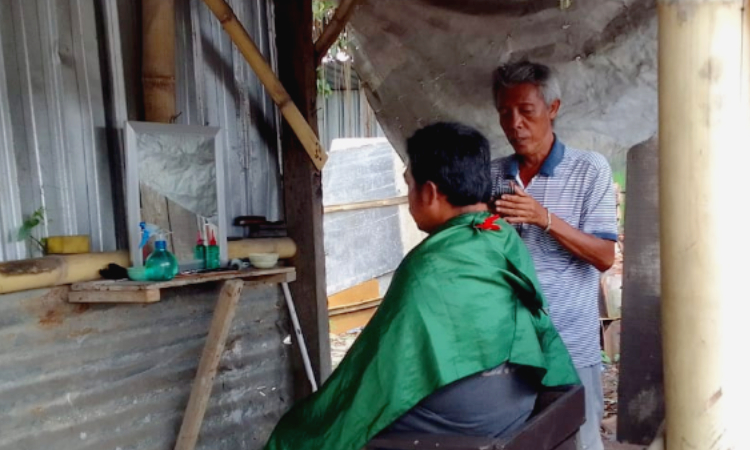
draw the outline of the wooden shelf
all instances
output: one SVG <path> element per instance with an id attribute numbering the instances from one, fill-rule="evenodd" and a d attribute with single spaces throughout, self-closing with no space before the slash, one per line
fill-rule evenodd
<path id="1" fill-rule="evenodd" d="M 171 288 L 237 279 L 244 280 L 246 287 L 268 285 L 291 282 L 296 279 L 296 272 L 294 267 L 279 267 L 271 269 L 253 269 L 247 270 L 214 272 L 179 276 L 172 280 L 161 282 L 142 282 L 126 280 L 103 280 L 73 284 L 67 300 L 71 303 L 154 303 L 161 300 L 161 290 Z"/>

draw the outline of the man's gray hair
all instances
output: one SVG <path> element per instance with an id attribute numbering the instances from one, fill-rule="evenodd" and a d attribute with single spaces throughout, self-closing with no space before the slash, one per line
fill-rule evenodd
<path id="1" fill-rule="evenodd" d="M 495 107 L 498 107 L 498 94 L 504 89 L 526 83 L 537 86 L 547 106 L 551 105 L 552 102 L 561 98 L 561 89 L 554 72 L 551 68 L 545 65 L 526 61 L 519 61 L 521 62 L 509 63 L 501 66 L 496 69 L 493 75 L 493 90 Z"/>

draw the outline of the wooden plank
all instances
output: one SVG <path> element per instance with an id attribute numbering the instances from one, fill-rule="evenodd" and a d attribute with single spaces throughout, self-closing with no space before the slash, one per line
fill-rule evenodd
<path id="1" fill-rule="evenodd" d="M 248 280 L 245 281 L 245 289 L 257 289 L 279 284 L 284 283 L 290 283 L 296 280 L 296 272 L 289 272 L 285 273 L 273 275 L 269 275 Z"/>
<path id="2" fill-rule="evenodd" d="M 141 212 L 141 220 L 145 222 L 153 224 L 164 230 L 171 230 L 171 226 L 169 220 L 169 212 L 166 198 L 144 184 L 139 182 L 141 203 L 142 207 Z M 169 251 L 173 250 L 171 235 L 166 235 Z"/>
<path id="3" fill-rule="evenodd" d="M 622 300 L 623 332 L 621 343 L 620 380 L 618 387 L 618 408 L 617 439 L 636 444 L 648 445 L 653 439 L 665 416 L 663 348 L 661 294 L 659 187 L 659 136 L 653 138 L 630 149 L 627 156 L 627 187 L 631 200 L 625 210 L 625 232 L 628 247 L 624 265 Z"/>
<path id="4" fill-rule="evenodd" d="M 328 303 L 329 309 L 334 309 L 338 307 L 356 304 L 366 301 L 379 298 L 380 292 L 379 283 L 377 279 L 373 279 L 328 297 Z"/>
<path id="5" fill-rule="evenodd" d="M 168 215 L 171 234 L 172 251 L 179 261 L 189 261 L 194 259 L 194 249 L 197 241 L 198 225 L 198 216 L 167 198 Z"/>
<path id="6" fill-rule="evenodd" d="M 330 317 L 330 333 L 335 334 L 340 334 L 358 328 L 364 327 L 371 319 L 377 310 L 376 306 L 373 307 L 345 314 L 337 315 Z"/>
<path id="7" fill-rule="evenodd" d="M 141 303 L 145 304 L 159 302 L 160 300 L 160 290 L 156 289 L 146 289 L 148 290 L 128 291 L 73 291 L 69 292 L 68 299 L 68 303 L 125 303 L 136 304 Z"/>
<path id="8" fill-rule="evenodd" d="M 97 290 L 71 291 L 67 300 L 71 303 L 105 303 L 109 304 L 118 303 L 131 304 L 140 303 L 145 304 L 158 302 L 161 298 L 161 293 L 160 289 L 155 289 L 126 290 Z M 247 289 L 256 289 L 295 281 L 296 276 L 294 271 L 284 273 L 255 276 L 245 281 L 244 282 Z M 201 282 L 208 282 L 205 279 Z"/>
<path id="9" fill-rule="evenodd" d="M 361 311 L 376 308 L 380 306 L 382 302 L 382 298 L 378 298 L 353 304 L 340 306 L 329 310 L 329 316 L 331 317 L 358 312 Z"/>
<path id="10" fill-rule="evenodd" d="M 244 283 L 240 280 L 230 280 L 225 282 L 218 299 L 211 325 L 193 386 L 188 404 L 176 444 L 175 450 L 193 450 L 197 441 L 221 357 L 224 350 L 227 338 Z"/>
<path id="11" fill-rule="evenodd" d="M 271 269 L 255 269 L 236 271 L 213 272 L 183 276 L 179 276 L 173 280 L 162 282 L 142 282 L 123 280 L 107 280 L 72 284 L 71 290 L 76 291 L 130 291 L 160 289 L 176 287 L 235 279 L 243 279 L 295 272 L 295 267 L 279 267 Z"/>
<path id="12" fill-rule="evenodd" d="M 336 205 L 332 205 L 324 207 L 324 213 L 329 213 L 377 208 L 400 205 L 408 203 L 408 197 L 404 196 L 393 198 L 378 200 Z"/>
<path id="13" fill-rule="evenodd" d="M 323 215 L 321 174 L 313 164 L 289 125 L 285 122 L 282 127 L 283 175 L 285 214 L 289 235 L 297 245 L 298 251 L 292 263 L 297 269 L 298 280 L 290 285 L 295 306 L 298 313 L 314 370 L 319 382 L 326 379 L 331 370 L 331 363 L 323 238 Z M 285 30 L 276 34 L 279 77 L 292 99 L 313 129 L 317 131 L 316 107 L 317 95 L 316 79 L 316 65 L 310 31 L 312 27 L 312 0 L 286 0 L 275 2 L 276 30 Z M 304 368 L 300 362 L 302 357 L 298 355 L 294 358 L 295 397 L 302 398 L 311 392 Z"/>

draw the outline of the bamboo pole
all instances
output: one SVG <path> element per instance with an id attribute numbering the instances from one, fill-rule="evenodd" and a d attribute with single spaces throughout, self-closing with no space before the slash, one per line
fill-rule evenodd
<path id="1" fill-rule="evenodd" d="M 315 54 L 317 63 L 320 64 L 323 59 L 340 34 L 344 29 L 349 21 L 355 10 L 358 0 L 341 0 L 331 20 L 326 26 L 321 34 L 315 43 Z"/>
<path id="2" fill-rule="evenodd" d="M 731 316 L 741 310 L 737 305 L 747 302 L 748 290 L 734 255 L 748 255 L 742 213 L 745 209 L 732 194 L 746 191 L 746 185 L 740 170 L 747 167 L 747 143 L 742 99 L 749 76 L 743 73 L 743 0 L 659 0 L 659 77 L 661 264 L 662 276 L 662 316 L 664 349 L 667 449 L 672 450 L 688 448 L 717 450 L 743 447 L 742 442 L 731 437 L 736 430 L 729 430 L 732 413 L 744 416 L 742 411 L 731 411 L 728 381 L 733 372 L 743 373 L 741 366 L 732 367 L 741 357 L 726 351 L 732 340 Z"/>
<path id="3" fill-rule="evenodd" d="M 109 264 L 116 264 L 124 267 L 128 266 L 130 261 L 129 252 L 125 251 L 104 253 L 91 253 L 75 255 L 46 256 L 42 258 L 4 263 L 0 263 L 0 294 L 64 285 L 100 279 L 99 270 L 104 268 Z M 228 242 L 229 258 L 244 258 L 253 253 L 277 253 L 281 259 L 288 259 L 294 257 L 297 251 L 296 243 L 291 238 L 260 238 L 235 241 Z"/>
<path id="4" fill-rule="evenodd" d="M 143 43 L 142 48 L 142 76 L 145 120 L 150 122 L 171 123 L 176 115 L 176 95 L 175 84 L 176 74 L 175 51 L 175 17 L 174 0 L 142 0 Z"/>
<path id="5" fill-rule="evenodd" d="M 327 155 L 321 145 L 316 134 L 294 103 L 285 89 L 245 29 L 239 21 L 230 6 L 223 0 L 203 0 L 220 22 L 230 37 L 265 87 L 269 94 L 278 106 L 282 114 L 293 130 L 314 164 L 321 171 L 327 159 Z"/>
<path id="6" fill-rule="evenodd" d="M 125 251 L 106 253 L 95 253 L 59 256 L 48 256 L 41 258 L 10 262 L 0 264 L 0 294 L 29 290 L 38 289 L 99 279 L 99 270 L 111 263 L 127 267 L 129 263 L 129 253 Z"/>
<path id="7" fill-rule="evenodd" d="M 294 257 L 297 252 L 297 247 L 294 241 L 287 237 L 282 238 L 265 238 L 247 239 L 236 241 L 232 241 L 228 243 L 228 255 L 230 259 L 245 258 L 250 254 L 257 253 L 273 253 L 278 254 L 280 259 L 288 259 Z"/>

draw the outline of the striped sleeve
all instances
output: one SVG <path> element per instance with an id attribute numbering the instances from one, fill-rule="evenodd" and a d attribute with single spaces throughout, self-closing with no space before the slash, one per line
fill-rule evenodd
<path id="1" fill-rule="evenodd" d="M 602 239 L 613 241 L 618 241 L 618 230 L 615 193 L 611 168 L 603 156 L 597 154 L 590 169 L 589 186 L 583 205 L 581 219 L 582 231 Z"/>

